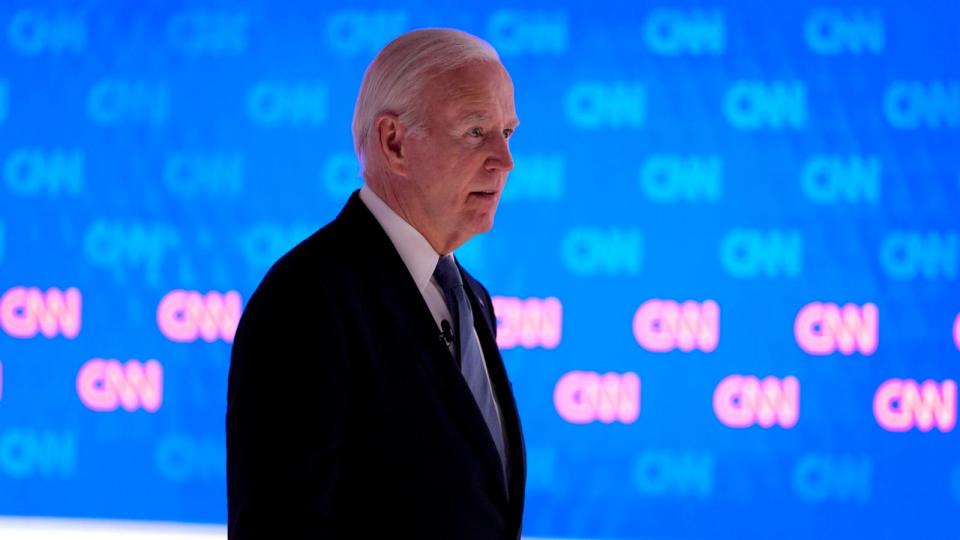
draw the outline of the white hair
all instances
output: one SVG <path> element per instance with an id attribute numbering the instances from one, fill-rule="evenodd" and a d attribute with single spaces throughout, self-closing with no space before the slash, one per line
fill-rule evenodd
<path id="1" fill-rule="evenodd" d="M 490 44 L 480 38 L 459 30 L 440 28 L 416 30 L 403 34 L 390 42 L 379 52 L 366 70 L 356 103 L 353 118 L 353 130 L 354 146 L 362 176 L 367 170 L 365 161 L 367 147 L 378 116 L 386 111 L 398 114 L 400 123 L 415 134 L 422 126 L 423 103 L 418 102 L 427 84 L 434 76 L 460 67 L 473 61 L 500 62 L 498 54 Z"/>

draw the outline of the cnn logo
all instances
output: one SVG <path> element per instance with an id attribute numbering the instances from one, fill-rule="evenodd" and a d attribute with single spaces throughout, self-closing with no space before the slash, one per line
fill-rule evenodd
<path id="1" fill-rule="evenodd" d="M 51 288 L 44 292 L 37 288 L 19 286 L 7 290 L 0 299 L 0 326 L 10 337 L 28 339 L 40 334 L 47 338 L 53 338 L 60 335 L 68 339 L 75 339 L 81 330 L 82 316 L 82 296 L 79 290 L 72 287 L 63 291 L 56 288 Z"/>
<path id="2" fill-rule="evenodd" d="M 598 421 L 605 423 L 621 422 L 627 424 L 633 423 L 638 418 L 640 411 L 640 379 L 637 374 L 631 372 L 620 374 L 611 372 L 606 374 L 584 371 L 571 371 L 560 378 L 555 387 L 554 402 L 558 414 L 566 421 L 577 424 L 584 424 Z"/>
<path id="3" fill-rule="evenodd" d="M 909 379 L 903 380 L 894 378 L 884 382 L 876 391 L 873 405 L 875 418 L 881 427 L 888 431 L 897 432 L 908 431 L 914 427 L 924 432 L 931 431 L 935 426 L 942 432 L 952 431 L 956 425 L 957 417 L 957 383 L 952 380 L 945 380 L 941 384 L 929 379 L 922 383 Z"/>
<path id="4" fill-rule="evenodd" d="M 842 306 L 832 303 L 811 302 L 802 308 L 795 319 L 794 331 L 796 340 L 801 349 L 810 355 L 828 355 L 838 351 L 846 356 L 858 352 L 864 355 L 871 355 L 877 350 L 879 338 L 879 310 L 875 304 L 869 303 L 860 306 L 850 303 Z"/>
<path id="5" fill-rule="evenodd" d="M 162 403 L 163 395 L 163 370 L 161 364 L 153 359 L 142 362 L 133 359 L 123 363 L 115 359 L 106 359 L 94 358 L 85 363 L 78 373 L 76 382 L 78 395 L 82 403 L 91 410 L 101 412 L 115 411 L 121 407 L 129 413 L 141 408 L 150 413 L 158 411 Z"/>
<path id="6" fill-rule="evenodd" d="M 794 427 L 798 422 L 800 411 L 800 383 L 794 376 L 788 376 L 782 379 L 770 376 L 760 379 L 751 375 L 730 375 L 722 380 L 715 389 L 713 404 L 716 416 L 720 422 L 726 426 L 736 428 L 744 428 L 758 425 L 764 428 L 770 428 L 776 425 L 786 429 Z"/>
<path id="7" fill-rule="evenodd" d="M 497 344 L 502 349 L 510 349 L 519 346 L 529 349 L 539 347 L 552 350 L 560 344 L 562 333 L 562 305 L 558 298 L 551 297 L 543 299 L 535 298 L 522 299 L 514 297 L 494 296 L 492 300 L 497 318 Z"/>
<path id="8" fill-rule="evenodd" d="M 717 348 L 719 340 L 719 321 L 720 313 L 718 304 L 711 299 L 700 303 L 693 301 L 686 301 L 682 303 L 672 300 L 651 299 L 643 303 L 636 312 L 633 321 L 633 330 L 636 341 L 645 349 L 652 352 L 666 352 L 678 349 L 687 353 L 696 349 L 709 353 Z"/>
<path id="9" fill-rule="evenodd" d="M 230 291 L 226 293 L 210 292 L 205 294 L 195 291 L 187 291 L 178 289 L 170 292 L 160 301 L 157 311 L 157 323 L 162 334 L 170 340 L 176 342 L 194 342 L 201 338 L 205 341 L 212 342 L 221 339 L 228 343 L 232 343 L 242 311 L 242 301 L 238 292 Z"/>

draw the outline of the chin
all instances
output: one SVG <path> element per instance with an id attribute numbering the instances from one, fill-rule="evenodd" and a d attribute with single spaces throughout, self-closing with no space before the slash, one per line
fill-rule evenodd
<path id="1" fill-rule="evenodd" d="M 492 216 L 489 218 L 478 219 L 471 222 L 464 227 L 463 230 L 467 231 L 469 236 L 471 237 L 475 235 L 489 232 L 493 226 L 493 219 Z"/>
<path id="2" fill-rule="evenodd" d="M 493 227 L 495 219 L 494 220 L 495 215 L 491 212 L 489 215 L 485 215 L 481 217 L 477 224 L 476 228 L 478 233 L 485 233 L 490 231 Z"/>

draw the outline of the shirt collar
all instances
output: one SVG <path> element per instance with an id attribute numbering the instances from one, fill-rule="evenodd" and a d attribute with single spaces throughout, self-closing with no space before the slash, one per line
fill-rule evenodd
<path id="1" fill-rule="evenodd" d="M 365 184 L 360 189 L 359 197 L 374 216 L 389 237 L 415 282 L 421 294 L 432 277 L 440 257 L 422 234 L 393 210 L 375 193 Z"/>

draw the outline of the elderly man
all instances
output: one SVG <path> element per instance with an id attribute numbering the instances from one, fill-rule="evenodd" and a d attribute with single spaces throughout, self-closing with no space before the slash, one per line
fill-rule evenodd
<path id="1" fill-rule="evenodd" d="M 451 253 L 474 235 L 489 230 L 512 163 L 508 142 L 517 124 L 511 80 L 489 43 L 455 30 L 432 29 L 409 32 L 389 43 L 368 66 L 356 104 L 352 134 L 365 181 L 335 220 L 292 249 L 274 265 L 250 299 L 236 333 L 229 378 L 226 432 L 230 539 L 271 538 L 333 538 L 504 539 L 520 537 L 525 478 L 525 454 L 520 424 L 512 392 L 495 340 L 495 319 L 488 291 L 461 268 Z"/>

